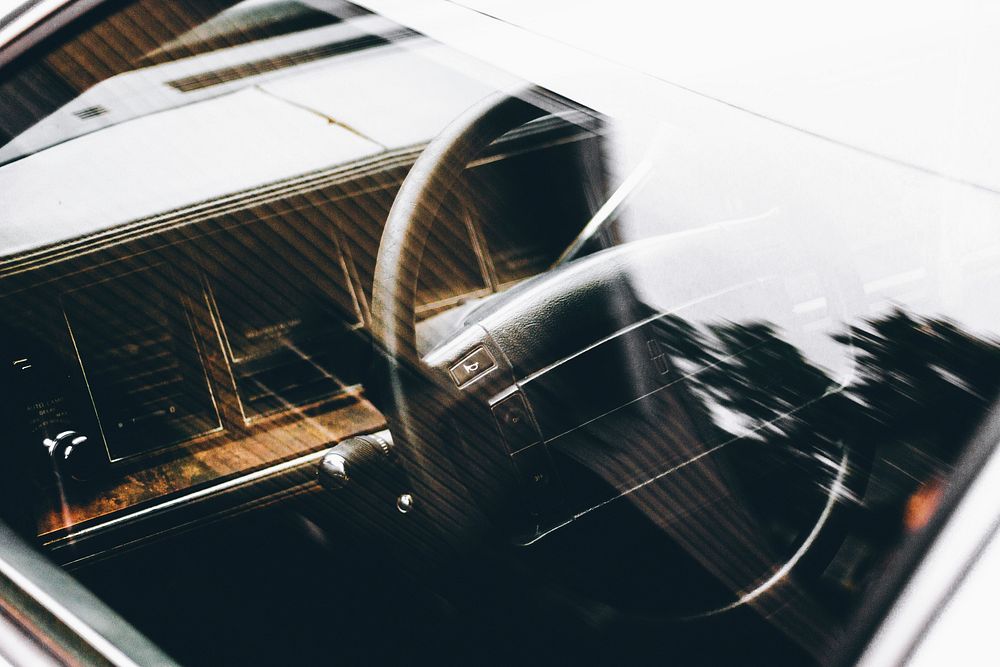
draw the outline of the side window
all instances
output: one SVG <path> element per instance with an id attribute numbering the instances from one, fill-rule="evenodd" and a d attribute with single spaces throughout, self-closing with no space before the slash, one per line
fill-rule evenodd
<path id="1" fill-rule="evenodd" d="M 999 201 L 993 189 L 724 104 L 597 51 L 641 28 L 602 13 L 586 50 L 457 2 L 442 3 L 441 16 L 467 16 L 454 47 L 444 26 L 425 32 L 345 0 L 105 2 L 0 71 L 0 371 L 10 424 L 10 463 L 0 470 L 3 516 L 60 563 L 82 565 L 94 586 L 158 631 L 137 591 L 148 584 L 186 610 L 213 588 L 295 595 L 317 583 L 329 599 L 350 598 L 362 610 L 337 616 L 351 631 L 391 606 L 414 638 L 437 622 L 408 607 L 410 565 L 382 567 L 397 551 L 451 573 L 456 554 L 505 568 L 484 574 L 451 610 L 452 582 L 421 594 L 451 619 L 441 645 L 469 627 L 526 656 L 559 655 L 579 628 L 589 637 L 571 657 L 607 643 L 612 661 L 679 645 L 677 656 L 707 663 L 824 661 L 902 544 L 931 525 L 957 464 L 1000 393 Z M 312 564 L 355 538 L 378 558 L 335 557 L 375 572 L 382 598 L 369 601 L 368 580 L 338 581 L 273 567 L 283 543 L 232 547 L 236 515 L 265 508 Z M 242 623 L 259 609 L 228 602 L 206 624 L 195 613 L 162 634 L 182 654 L 192 624 L 250 634 L 244 654 L 260 660 L 277 632 L 247 632 Z M 187 530 L 219 526 L 203 552 L 232 568 L 235 586 L 186 575 Z M 293 631 L 329 625 L 301 595 L 298 612 L 257 617 Z M 179 576 L 161 576 L 130 549 L 163 543 L 152 561 Z M 580 28 L 593 16 L 540 10 L 559 25 Z M 407 652 L 380 636 L 378 650 Z"/>

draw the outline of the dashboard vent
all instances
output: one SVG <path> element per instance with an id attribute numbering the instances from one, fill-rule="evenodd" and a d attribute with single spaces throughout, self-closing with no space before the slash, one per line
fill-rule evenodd
<path id="1" fill-rule="evenodd" d="M 299 2 L 280 0 L 270 0 L 266 2 L 238 3 L 159 48 L 143 56 L 140 62 L 142 67 L 161 64 L 263 40 L 339 23 L 352 14 L 363 15 L 364 10 L 345 7 L 339 11 L 341 17 Z"/>
<path id="2" fill-rule="evenodd" d="M 335 56 L 385 45 L 395 41 L 417 35 L 414 31 L 403 29 L 384 36 L 374 35 L 366 35 L 352 39 L 327 44 L 292 52 L 279 56 L 252 61 L 238 65 L 209 71 L 198 74 L 169 81 L 168 85 L 182 92 L 189 92 L 262 74 Z"/>
<path id="3" fill-rule="evenodd" d="M 81 120 L 85 120 L 109 113 L 106 107 L 99 105 L 96 105 L 88 107 L 73 112 L 73 114 Z"/>

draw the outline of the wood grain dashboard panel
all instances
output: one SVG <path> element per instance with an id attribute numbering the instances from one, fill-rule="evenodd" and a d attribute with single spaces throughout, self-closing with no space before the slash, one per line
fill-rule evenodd
<path id="1" fill-rule="evenodd" d="M 375 431 L 384 427 L 384 418 L 369 402 L 361 400 L 356 403 L 328 410 L 315 416 L 299 416 L 258 427 L 238 438 L 226 433 L 220 437 L 184 445 L 178 455 L 164 461 L 152 462 L 100 484 L 68 489 L 50 487 L 37 497 L 35 510 L 37 533 L 41 537 L 64 533 L 74 526 L 83 526 L 128 510 L 134 510 L 202 487 L 283 462 L 324 448 L 352 435 Z"/>

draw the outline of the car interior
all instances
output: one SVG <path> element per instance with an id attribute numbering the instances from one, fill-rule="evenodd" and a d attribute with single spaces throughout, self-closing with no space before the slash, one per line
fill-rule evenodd
<path id="1" fill-rule="evenodd" d="M 929 524 L 955 467 L 1000 391 L 1000 303 L 990 297 L 1000 249 L 990 193 L 846 148 L 669 88 L 670 106 L 636 103 L 636 114 L 616 115 L 503 70 L 345 0 L 263 0 L 162 3 L 105 1 L 0 71 L 0 316 L 5 430 L 0 519 L 39 554 L 179 664 L 617 664 L 652 661 L 685 664 L 825 664 L 901 548 Z"/>

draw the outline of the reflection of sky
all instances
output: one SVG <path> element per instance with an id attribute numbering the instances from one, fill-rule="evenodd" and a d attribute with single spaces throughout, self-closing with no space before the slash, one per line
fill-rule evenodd
<path id="1" fill-rule="evenodd" d="M 459 113 L 497 86 L 495 70 L 416 37 L 404 46 L 394 44 L 314 62 L 183 94 L 164 82 L 181 75 L 241 62 L 241 58 L 274 55 L 276 39 L 293 49 L 301 48 L 304 32 L 121 74 L 99 83 L 0 150 L 0 154 L 43 146 L 60 137 L 64 123 L 88 133 L 0 167 L 0 189 L 10 194 L 0 215 L 0 254 L 84 234 L 166 210 L 429 140 Z M 364 17 L 307 32 L 356 35 L 366 31 L 390 31 L 396 27 L 376 17 Z M 110 111 L 82 125 L 73 112 L 91 105 L 102 105 Z M 60 199 L 40 195 L 53 181 L 64 185 Z M 410 100 L 403 123 L 398 101 Z M 172 107 L 169 113 L 154 113 Z"/>
<path id="2" fill-rule="evenodd" d="M 972 0 L 945 3 L 903 0 L 874 3 L 858 0 L 830 3 L 803 3 L 796 0 L 765 0 L 751 3 L 725 0 L 650 3 L 644 0 L 620 0 L 610 12 L 606 3 L 590 0 L 539 2 L 528 0 L 461 0 L 461 4 L 555 41 L 756 112 L 829 137 L 933 169 L 994 186 L 999 183 L 991 152 L 980 149 L 985 144 L 998 145 L 1000 130 L 994 121 L 1000 111 L 1000 88 L 995 83 L 995 65 L 1000 57 L 1000 42 L 995 37 L 1000 24 L 998 5 Z M 376 11 L 384 3 L 368 1 Z"/>
<path id="3" fill-rule="evenodd" d="M 691 245 L 664 269 L 661 284 L 676 287 L 693 276 L 696 284 L 722 287 L 754 281 L 771 302 L 765 307 L 738 299 L 730 308 L 750 307 L 780 328 L 784 337 L 837 377 L 849 369 L 839 364 L 828 335 L 845 331 L 847 325 L 886 315 L 899 305 L 919 316 L 950 318 L 976 333 L 1000 332 L 1000 307 L 993 288 L 1000 258 L 1000 201 L 993 193 L 906 168 L 744 116 L 738 123 L 702 123 L 668 112 L 665 119 L 619 124 L 607 144 L 612 184 L 624 182 L 639 161 L 653 164 L 648 174 L 621 209 L 615 228 L 621 241 L 673 237 L 675 246 Z"/>

